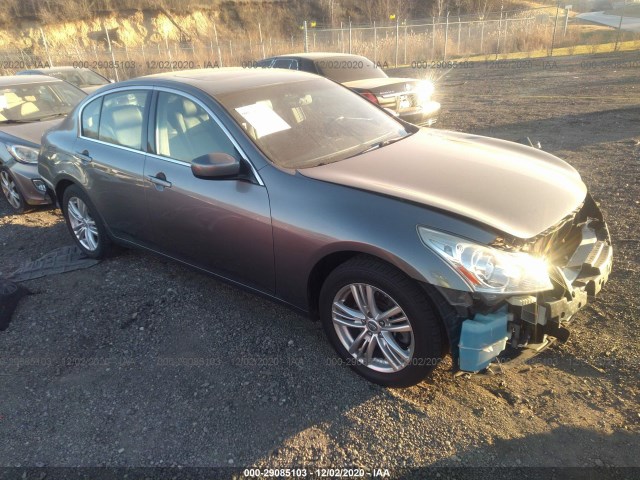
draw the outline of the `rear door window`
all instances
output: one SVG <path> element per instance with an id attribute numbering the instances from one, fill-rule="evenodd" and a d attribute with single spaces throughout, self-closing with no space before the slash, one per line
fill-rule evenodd
<path id="1" fill-rule="evenodd" d="M 98 133 L 98 140 L 142 151 L 144 128 L 143 130 L 145 109 L 149 94 L 146 90 L 135 90 L 104 95 Z"/>

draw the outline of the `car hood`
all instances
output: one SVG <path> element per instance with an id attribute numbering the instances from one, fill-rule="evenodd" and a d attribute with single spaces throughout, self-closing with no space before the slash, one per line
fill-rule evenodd
<path id="1" fill-rule="evenodd" d="M 421 129 L 414 134 L 396 143 L 332 164 L 299 170 L 300 174 L 314 179 L 343 185 L 403 199 L 444 210 L 472 219 L 518 238 L 531 238 L 554 225 L 571 213 L 583 202 L 586 195 L 586 187 L 575 169 L 558 158 L 539 150 L 512 142 L 462 133 Z"/>
<path id="2" fill-rule="evenodd" d="M 61 122 L 64 118 L 56 118 L 51 120 L 41 122 L 37 121 L 29 123 L 21 124 L 0 125 L 0 133 L 5 135 L 2 137 L 14 137 L 16 142 L 29 143 L 40 146 L 41 138 L 45 131 L 55 126 Z"/>

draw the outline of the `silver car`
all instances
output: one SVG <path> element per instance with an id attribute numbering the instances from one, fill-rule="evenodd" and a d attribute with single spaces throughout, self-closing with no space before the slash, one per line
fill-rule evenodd
<path id="1" fill-rule="evenodd" d="M 612 249 L 605 220 L 576 171 L 560 159 L 531 147 L 479 136 L 416 127 L 400 121 L 343 86 L 316 75 L 272 69 L 223 69 L 179 72 L 139 78 L 108 87 L 84 100 L 64 122 L 43 137 L 39 170 L 48 187 L 54 191 L 74 240 L 89 257 L 103 257 L 112 242 L 143 248 L 174 259 L 271 298 L 320 319 L 340 361 L 373 382 L 390 386 L 409 386 L 423 379 L 449 350 L 457 370 L 481 371 L 505 349 L 541 348 L 553 338 L 564 338 L 568 320 L 600 291 L 611 271 Z"/>
<path id="2" fill-rule="evenodd" d="M 91 93 L 103 86 L 114 82 L 91 69 L 82 67 L 64 66 L 58 67 L 50 67 L 16 72 L 16 75 L 45 75 L 57 78 L 65 81 L 81 89 L 87 93 Z"/>
<path id="3" fill-rule="evenodd" d="M 33 206 L 51 203 L 51 199 L 45 184 L 40 178 L 37 169 L 37 162 L 41 136 L 48 129 L 58 124 L 80 100 L 87 96 L 83 91 L 61 80 L 40 75 L 0 77 L 0 186 L 4 196 L 15 212 L 21 213 Z"/>

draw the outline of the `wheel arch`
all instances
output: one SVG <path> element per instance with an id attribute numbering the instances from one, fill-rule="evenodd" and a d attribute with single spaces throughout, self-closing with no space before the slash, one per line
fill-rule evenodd
<path id="1" fill-rule="evenodd" d="M 407 264 L 398 258 L 389 259 L 368 251 L 351 249 L 330 252 L 319 259 L 312 268 L 308 278 L 307 287 L 308 309 L 311 319 L 315 321 L 319 319 L 319 309 L 320 291 L 324 282 L 331 272 L 344 263 L 357 256 L 367 256 L 379 262 L 385 263 L 400 271 L 413 281 L 423 291 L 428 302 L 431 306 L 440 324 L 443 342 L 443 353 L 450 350 L 451 335 L 449 326 L 456 323 L 457 313 L 455 308 L 449 304 L 435 286 L 423 280 L 416 279 L 414 268 L 402 268 Z"/>
<path id="2" fill-rule="evenodd" d="M 58 180 L 55 185 L 55 192 L 56 202 L 61 210 L 63 206 L 62 203 L 65 190 L 70 186 L 75 185 L 82 189 L 82 186 L 77 182 L 70 178 L 65 176 L 59 179 Z"/>
<path id="3" fill-rule="evenodd" d="M 330 253 L 318 260 L 312 268 L 308 277 L 307 286 L 308 312 L 313 320 L 318 320 L 319 316 L 319 303 L 320 291 L 328 275 L 340 265 L 352 258 L 364 253 L 356 250 L 343 250 Z"/>
<path id="4" fill-rule="evenodd" d="M 307 278 L 307 298 L 308 308 L 312 318 L 317 318 L 318 310 L 319 292 L 327 276 L 337 267 L 352 258 L 359 255 L 365 255 L 375 259 L 380 262 L 386 263 L 399 270 L 408 277 L 419 283 L 425 282 L 418 270 L 402 259 L 385 251 L 380 251 L 361 245 L 347 244 L 323 253 L 314 263 Z"/>
<path id="5" fill-rule="evenodd" d="M 55 183 L 55 192 L 56 202 L 61 211 L 63 210 L 63 197 L 65 192 L 69 187 L 74 186 L 80 189 L 87 197 L 90 202 L 93 203 L 89 194 L 82 183 L 70 176 L 62 175 L 64 176 L 59 177 Z M 104 225 L 107 235 L 111 241 L 115 241 L 115 238 L 109 226 L 99 210 L 94 206 L 95 211 Z"/>

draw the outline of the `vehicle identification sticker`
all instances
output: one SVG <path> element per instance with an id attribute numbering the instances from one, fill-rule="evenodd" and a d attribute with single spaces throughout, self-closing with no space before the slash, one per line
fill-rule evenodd
<path id="1" fill-rule="evenodd" d="M 256 131 L 256 133 L 259 138 L 270 134 L 286 130 L 292 127 L 285 121 L 274 111 L 266 105 L 262 103 L 253 104 L 237 108 L 236 110 Z"/>

